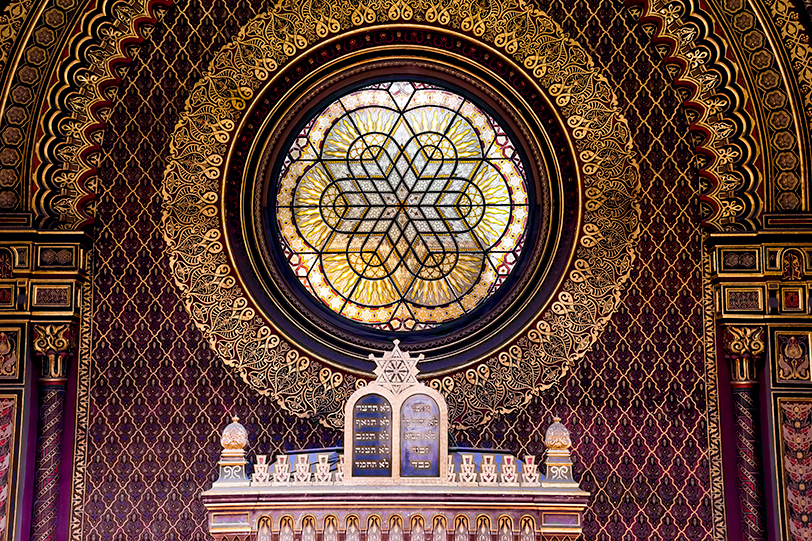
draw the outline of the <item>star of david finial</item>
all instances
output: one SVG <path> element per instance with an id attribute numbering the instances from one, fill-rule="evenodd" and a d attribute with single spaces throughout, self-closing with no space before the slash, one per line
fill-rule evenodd
<path id="1" fill-rule="evenodd" d="M 371 353 L 368 358 L 376 363 L 376 368 L 374 372 L 377 376 L 376 382 L 380 384 L 396 395 L 406 388 L 410 386 L 418 383 L 417 378 L 419 371 L 416 364 L 424 359 L 423 353 L 413 359 L 408 352 L 403 352 L 399 347 L 400 340 L 393 340 L 394 347 L 391 351 L 383 353 L 382 357 L 376 357 Z"/>

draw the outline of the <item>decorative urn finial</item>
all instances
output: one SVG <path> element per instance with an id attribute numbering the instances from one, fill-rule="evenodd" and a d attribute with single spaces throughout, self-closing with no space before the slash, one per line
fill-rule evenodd
<path id="1" fill-rule="evenodd" d="M 244 450 L 248 443 L 248 435 L 247 431 L 243 425 L 239 423 L 239 417 L 235 415 L 232 418 L 232 423 L 226 426 L 221 437 L 221 444 L 224 450 L 223 455 L 230 454 L 228 455 L 236 454 L 235 451 L 244 456 Z"/>
<path id="2" fill-rule="evenodd" d="M 544 442 L 547 449 L 545 464 L 546 472 L 542 487 L 565 488 L 579 490 L 578 485 L 573 476 L 573 466 L 570 449 L 572 443 L 569 431 L 561 422 L 561 417 L 553 416 L 553 422 L 546 431 Z"/>
<path id="3" fill-rule="evenodd" d="M 572 444 L 569 431 L 567 429 L 561 422 L 561 418 L 556 416 L 553 417 L 553 422 L 548 428 L 545 434 L 545 445 L 547 449 L 556 450 L 566 450 L 570 448 Z"/>
<path id="4" fill-rule="evenodd" d="M 218 462 L 219 470 L 218 480 L 213 484 L 212 488 L 240 486 L 249 486 L 249 481 L 247 474 L 247 462 L 245 458 L 245 448 L 248 443 L 248 433 L 244 426 L 239 423 L 239 419 L 236 415 L 232 417 L 232 423 L 226 426 L 219 440 L 223 448 L 220 461 Z"/>

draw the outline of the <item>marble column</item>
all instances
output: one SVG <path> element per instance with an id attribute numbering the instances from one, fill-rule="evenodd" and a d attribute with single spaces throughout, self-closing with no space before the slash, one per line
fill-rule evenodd
<path id="1" fill-rule="evenodd" d="M 757 371 L 764 354 L 763 327 L 727 326 L 725 337 L 726 357 L 730 364 L 732 395 L 735 423 L 737 477 L 743 539 L 750 541 L 762 541 L 765 537 L 764 500 L 759 423 L 758 392 Z"/>
<path id="2" fill-rule="evenodd" d="M 69 359 L 73 352 L 74 329 L 70 323 L 34 325 L 34 337 L 33 348 L 39 365 L 39 408 L 35 487 L 32 526 L 32 540 L 37 541 L 52 541 L 55 537 L 58 515 L 58 502 L 60 475 L 61 444 L 65 414 L 65 401 L 67 386 L 67 371 Z"/>

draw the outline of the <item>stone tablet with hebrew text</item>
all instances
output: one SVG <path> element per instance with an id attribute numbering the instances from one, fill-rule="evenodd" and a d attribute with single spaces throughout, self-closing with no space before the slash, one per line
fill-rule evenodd
<path id="1" fill-rule="evenodd" d="M 377 394 L 371 394 L 361 398 L 354 406 L 353 411 L 354 437 L 352 458 L 353 476 L 366 477 L 390 477 L 392 473 L 392 431 L 392 412 L 390 402 L 385 398 Z"/>
<path id="2" fill-rule="evenodd" d="M 440 415 L 439 408 L 435 400 L 424 394 L 415 394 L 406 399 L 402 405 L 400 414 L 401 442 L 401 477 L 438 477 L 440 473 L 440 438 L 439 421 Z"/>

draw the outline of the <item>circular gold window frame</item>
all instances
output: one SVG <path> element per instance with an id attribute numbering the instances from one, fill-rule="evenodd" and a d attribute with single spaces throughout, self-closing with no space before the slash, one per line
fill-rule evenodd
<path id="1" fill-rule="evenodd" d="M 330 328 L 331 320 L 320 321 L 318 314 L 307 313 L 318 322 L 306 328 L 287 315 L 296 299 L 295 285 L 289 286 L 286 271 L 270 264 L 272 243 L 263 227 L 262 205 L 270 196 L 269 191 L 273 182 L 269 175 L 284 149 L 282 143 L 294 130 L 321 96 L 350 79 L 357 85 L 386 70 L 419 69 L 439 84 L 467 84 L 487 97 L 489 104 L 516 133 L 527 156 L 528 182 L 533 182 L 548 216 L 535 236 L 538 246 L 526 246 L 524 256 L 529 262 L 511 296 L 503 297 L 495 312 L 504 315 L 504 320 L 495 325 L 489 319 L 479 333 L 469 328 L 448 331 L 442 340 L 424 340 L 417 346 L 435 365 L 453 360 L 453 367 L 436 369 L 423 367 L 424 377 L 438 377 L 466 368 L 495 353 L 506 339 L 496 339 L 531 302 L 549 275 L 552 262 L 541 255 L 557 252 L 561 240 L 550 231 L 549 222 L 563 219 L 563 209 L 552 205 L 552 199 L 562 200 L 561 185 L 549 181 L 562 175 L 556 160 L 544 158 L 541 147 L 552 147 L 548 139 L 540 142 L 510 101 L 522 99 L 514 93 L 508 98 L 478 80 L 474 74 L 463 69 L 465 58 L 455 58 L 459 65 L 437 63 L 419 55 L 420 47 L 381 47 L 373 49 L 384 60 L 364 61 L 349 55 L 349 67 L 342 69 L 329 62 L 288 90 L 271 109 L 256 133 L 269 135 L 265 138 L 259 136 L 252 142 L 241 184 L 239 216 L 252 216 L 252 220 L 241 220 L 242 236 L 257 247 L 256 254 L 249 250 L 248 260 L 255 275 L 269 277 L 258 282 L 264 293 L 288 322 L 309 339 L 328 347 L 328 341 L 318 334 L 329 333 L 329 350 L 370 367 L 365 373 L 327 356 L 310 355 L 335 368 L 365 376 L 374 368 L 368 360 L 369 350 L 386 349 L 391 342 L 366 340 L 357 336 L 347 337 Z M 495 342 L 486 353 L 461 362 L 457 358 L 487 342 Z M 302 96 L 281 115 L 277 112 L 290 95 Z M 259 305 L 258 299 L 239 275 L 239 281 L 254 305 Z M 511 331 L 511 337 L 525 332 L 534 317 L 527 315 L 528 322 Z M 534 129 L 539 136 L 548 138 L 543 125 L 537 124 Z M 283 292 L 284 300 L 277 299 L 268 282 Z M 536 313 L 545 310 L 553 299 L 549 294 Z M 232 203 L 222 199 L 220 205 L 224 216 Z M 566 276 L 562 273 L 550 289 L 557 290 Z M 574 255 L 575 245 L 566 252 L 570 262 Z M 229 155 L 225 170 L 232 171 Z M 231 255 L 230 239 L 227 235 L 225 239 Z M 398 336 L 402 342 L 409 336 Z M 245 123 L 243 118 L 238 133 Z"/>
<path id="2" fill-rule="evenodd" d="M 286 181 L 296 183 L 288 190 L 282 190 L 283 178 L 271 178 L 276 194 L 263 199 L 275 210 L 277 229 L 272 235 L 300 258 L 310 256 L 316 263 L 308 268 L 308 287 L 301 292 L 320 302 L 319 307 L 350 324 L 362 326 L 367 331 L 382 330 L 387 334 L 398 333 L 415 336 L 423 330 L 435 330 L 459 324 L 477 310 L 481 311 L 487 299 L 503 297 L 505 278 L 516 275 L 529 232 L 532 204 L 524 160 L 518 166 L 516 160 L 520 150 L 500 116 L 484 112 L 469 94 L 413 74 L 418 61 L 401 61 L 409 76 L 387 74 L 388 78 L 346 88 L 325 105 L 320 105 L 310 121 L 317 121 L 358 93 L 381 93 L 380 84 L 406 82 L 418 98 L 424 91 L 450 97 L 458 110 L 462 103 L 471 105 L 443 117 L 425 116 L 440 110 L 432 103 L 421 103 L 415 111 L 400 110 L 393 113 L 391 107 L 403 107 L 407 104 L 372 104 L 362 101 L 343 114 L 334 128 L 319 135 L 320 155 L 293 159 L 291 167 L 302 163 L 299 173 L 290 173 Z M 349 145 L 339 161 L 325 152 L 331 134 L 365 129 L 365 125 L 348 127 L 348 118 L 358 118 L 372 125 L 379 120 L 361 112 L 372 108 L 386 113 L 386 132 L 405 125 L 413 134 L 414 144 L 439 145 L 435 139 L 427 140 L 430 123 L 448 123 L 449 134 L 442 136 L 446 146 L 431 147 L 442 156 L 425 165 L 429 172 L 416 173 L 412 162 L 427 151 L 412 150 L 408 142 L 396 142 L 392 133 L 373 144 L 388 146 L 373 156 L 351 158 Z M 387 176 L 357 178 L 352 167 L 346 164 L 345 176 L 324 184 L 318 208 L 311 204 L 299 215 L 293 208 L 299 200 L 316 196 L 305 187 L 318 188 L 336 169 L 336 163 L 372 163 L 384 171 L 381 161 L 389 158 Z M 495 125 L 493 140 L 503 130 L 513 157 L 501 156 L 508 169 L 500 172 L 486 154 L 488 150 L 474 128 L 471 114 Z M 449 204 L 447 196 L 435 194 L 440 182 L 449 189 L 452 178 L 464 183 L 458 188 L 461 201 L 468 201 L 468 214 L 455 217 L 436 210 L 433 192 L 444 210 Z M 521 254 L 505 276 L 486 271 L 494 253 Z M 404 253 L 397 249 L 391 232 L 394 228 L 409 245 Z M 485 194 L 489 187 L 497 187 L 504 198 L 498 205 Z M 451 172 L 434 171 L 430 166 L 433 162 L 439 169 L 439 162 L 454 164 Z M 344 206 L 325 214 L 325 197 Z M 361 189 L 365 184 L 385 191 L 381 194 L 366 195 Z M 469 235 L 472 246 L 458 247 L 456 236 Z M 409 193 L 397 195 L 391 179 L 394 174 L 402 190 L 408 186 Z M 460 269 L 479 260 L 478 272 L 463 273 Z M 363 245 L 378 238 L 375 250 L 360 247 L 359 238 L 365 238 Z M 516 234 L 507 231 L 514 218 L 522 227 Z M 397 71 L 398 63 L 387 59 L 385 72 Z M 285 157 L 289 156 L 295 142 L 279 147 Z M 481 203 L 473 204 L 473 189 L 480 189 Z M 321 280 L 326 287 L 317 292 L 313 286 L 313 279 Z M 427 251 L 420 256 L 412 246 L 416 242 Z M 414 89 L 412 83 L 430 85 L 431 90 Z M 361 143 L 380 135 L 367 135 L 361 130 Z M 466 165 L 475 166 L 468 174 L 457 171 Z M 285 216 L 291 226 L 285 230 L 279 221 Z M 386 224 L 386 231 L 378 229 L 380 219 Z M 441 231 L 428 224 L 441 224 L 446 228 Z M 295 271 L 289 258 L 285 270 Z M 395 163 L 409 164 L 403 172 Z M 372 320 L 364 321 L 361 312 L 366 312 Z M 354 208 L 362 209 L 358 216 L 351 214 Z M 265 242 L 279 251 L 277 242 Z M 301 247 L 299 252 L 294 252 L 294 242 Z M 510 189 L 508 178 L 513 178 L 515 183 Z M 334 137 L 335 144 L 344 144 L 338 137 Z M 473 145 L 477 147 L 460 148 L 460 144 Z M 463 139 L 469 134 L 474 134 L 471 141 Z M 376 293 L 386 296 L 384 300 L 376 298 Z M 490 170 L 492 174 L 474 174 Z M 407 174 L 416 174 L 410 182 Z M 429 196 L 429 204 L 420 202 Z M 457 152 L 471 152 L 457 157 Z M 461 234 L 459 228 L 470 228 Z M 485 237 L 487 231 L 496 237 Z M 472 225 L 477 216 L 483 218 Z M 425 241 L 430 236 L 435 242 Z"/>
<path id="3" fill-rule="evenodd" d="M 401 0 L 384 0 L 371 5 L 350 0 L 338 0 L 329 3 L 281 5 L 250 20 L 234 40 L 217 52 L 206 74 L 194 87 L 172 137 L 163 188 L 163 230 L 175 282 L 190 316 L 216 354 L 261 393 L 273 396 L 284 409 L 303 417 L 317 416 L 326 425 L 341 426 L 343 402 L 364 379 L 331 368 L 279 334 L 277 327 L 253 306 L 240 284 L 224 245 L 225 230 L 220 209 L 222 181 L 235 130 L 247 107 L 290 57 L 324 39 L 363 27 L 409 25 L 437 31 L 468 34 L 511 66 L 514 58 L 549 97 L 569 130 L 584 188 L 583 224 L 577 234 L 576 258 L 554 302 L 533 326 L 498 352 L 471 368 L 431 379 L 429 383 L 447 397 L 451 419 L 458 428 L 483 424 L 497 414 L 515 410 L 558 381 L 592 346 L 619 304 L 622 287 L 631 272 L 639 230 L 639 174 L 627 123 L 620 113 L 611 87 L 581 46 L 563 33 L 559 25 L 543 12 L 528 6 L 481 6 L 473 0 L 445 4 L 429 1 L 413 6 Z"/>

